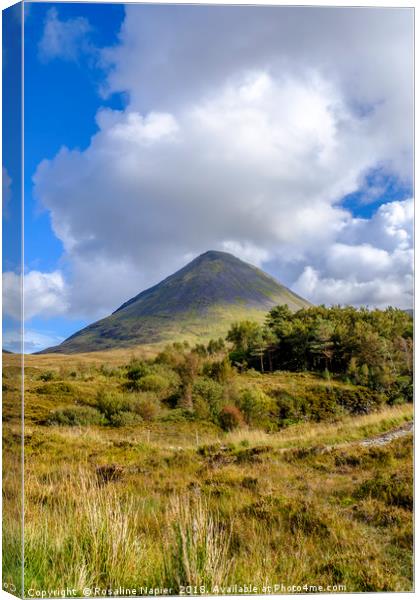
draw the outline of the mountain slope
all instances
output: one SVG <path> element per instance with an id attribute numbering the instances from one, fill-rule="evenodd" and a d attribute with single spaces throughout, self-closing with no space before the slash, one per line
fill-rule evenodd
<path id="1" fill-rule="evenodd" d="M 142 292 L 125 303 L 110 316 L 96 322 L 73 335 L 58 346 L 42 351 L 67 353 L 84 352 L 165 341 L 206 339 L 225 335 L 231 323 L 235 320 L 246 318 L 262 321 L 269 308 L 279 304 L 287 304 L 295 311 L 310 304 L 295 294 L 262 271 L 225 252 L 210 251 L 201 255 L 181 269 L 158 284 Z"/>

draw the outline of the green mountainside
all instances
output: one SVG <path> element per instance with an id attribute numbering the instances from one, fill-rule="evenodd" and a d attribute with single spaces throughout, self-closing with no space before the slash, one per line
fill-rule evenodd
<path id="1" fill-rule="evenodd" d="M 125 303 L 111 315 L 92 324 L 71 336 L 60 345 L 43 351 L 65 353 L 87 352 L 166 341 L 187 340 L 192 341 L 207 340 L 213 337 L 225 336 L 232 321 L 246 318 L 261 322 L 269 309 L 278 304 L 286 304 L 294 311 L 311 305 L 301 298 L 259 269 L 225 252 L 209 251 L 196 258 L 184 267 L 158 284 L 142 292 Z"/>

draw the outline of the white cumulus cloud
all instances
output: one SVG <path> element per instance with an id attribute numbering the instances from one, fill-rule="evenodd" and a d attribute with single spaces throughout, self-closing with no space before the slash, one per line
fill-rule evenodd
<path id="1" fill-rule="evenodd" d="M 60 271 L 56 271 L 48 273 L 44 273 L 37 271 L 31 271 L 24 274 L 24 307 L 25 313 L 24 318 L 29 319 L 34 316 L 51 317 L 66 313 L 68 308 L 66 296 L 67 294 L 67 287 L 63 276 Z M 22 278 L 19 274 L 9 271 L 3 274 L 3 309 L 6 314 L 18 320 L 21 319 L 22 295 Z"/>
<path id="2" fill-rule="evenodd" d="M 198 253 L 211 249 L 224 249 L 265 268 L 312 301 L 407 305 L 412 283 L 412 202 L 406 199 L 382 205 L 370 219 L 357 219 L 341 206 L 342 197 L 360 189 L 369 171 L 375 168 L 410 183 L 412 158 L 412 14 L 405 10 L 335 9 L 279 9 L 244 7 L 128 6 L 117 47 L 103 51 L 102 59 L 110 70 L 105 86 L 107 93 L 127 91 L 129 100 L 124 111 L 98 110 L 98 130 L 85 151 L 64 148 L 52 159 L 41 162 L 33 179 L 38 202 L 49 212 L 54 232 L 63 243 L 68 266 L 65 298 L 70 313 L 91 317 L 102 316 L 148 285 L 153 285 Z"/>
<path id="3" fill-rule="evenodd" d="M 396 201 L 381 205 L 371 219 L 351 219 L 343 226 L 339 241 L 324 249 L 323 253 L 313 252 L 303 270 L 294 285 L 296 290 L 316 303 L 370 305 L 381 307 L 392 305 L 410 309 L 413 304 L 413 271 L 414 261 L 412 239 L 414 201 L 410 199 L 403 201 Z"/>

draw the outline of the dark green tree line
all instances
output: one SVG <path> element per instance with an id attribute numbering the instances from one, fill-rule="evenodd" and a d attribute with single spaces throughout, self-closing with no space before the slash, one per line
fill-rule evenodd
<path id="1" fill-rule="evenodd" d="M 286 305 L 274 307 L 269 313 L 263 326 L 250 321 L 234 323 L 228 333 L 227 340 L 231 345 L 230 357 L 233 363 L 242 368 L 254 368 L 260 371 L 286 370 L 293 371 L 314 371 L 339 375 L 354 383 L 366 386 L 396 398 L 400 396 L 408 399 L 412 392 L 413 324 L 412 317 L 404 311 L 390 307 L 385 310 L 335 306 L 328 308 L 324 306 L 312 307 L 293 313 Z"/>

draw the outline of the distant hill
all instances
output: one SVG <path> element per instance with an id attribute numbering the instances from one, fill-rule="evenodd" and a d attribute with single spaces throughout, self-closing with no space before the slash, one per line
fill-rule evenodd
<path id="1" fill-rule="evenodd" d="M 278 304 L 287 304 L 293 311 L 311 305 L 261 270 L 225 252 L 209 251 L 198 257 L 181 269 L 158 284 L 142 292 L 126 302 L 111 315 L 92 324 L 71 336 L 59 345 L 41 352 L 78 353 L 166 341 L 187 340 L 192 341 L 207 340 L 212 337 L 225 336 L 231 323 L 236 320 L 245 318 L 262 321 L 269 309 Z"/>

